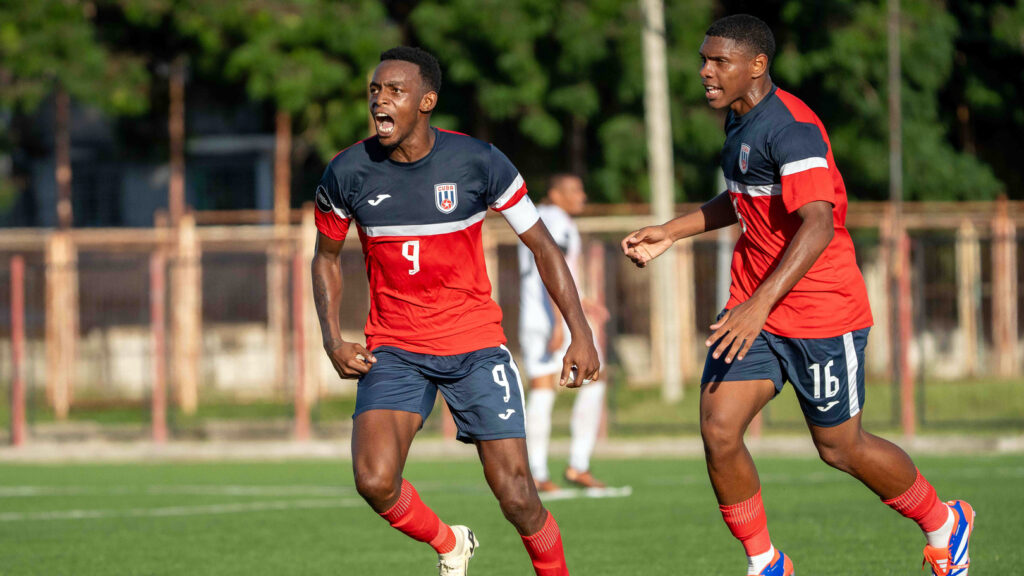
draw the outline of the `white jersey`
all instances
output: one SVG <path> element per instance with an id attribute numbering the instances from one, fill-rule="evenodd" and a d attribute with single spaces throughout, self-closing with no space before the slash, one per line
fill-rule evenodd
<path id="1" fill-rule="evenodd" d="M 520 341 L 526 347 L 527 334 L 535 338 L 539 333 L 550 335 L 553 325 L 554 314 L 553 305 L 540 276 L 532 252 L 521 242 L 518 248 L 520 279 Z M 544 204 L 537 206 L 540 217 L 564 255 L 570 271 L 578 284 L 577 269 L 581 254 L 581 239 L 576 225 L 568 213 L 557 206 L 550 204 Z"/>

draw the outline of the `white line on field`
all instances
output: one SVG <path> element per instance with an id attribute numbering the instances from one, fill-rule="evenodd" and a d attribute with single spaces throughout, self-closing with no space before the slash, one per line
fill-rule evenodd
<path id="1" fill-rule="evenodd" d="M 0 486 L 0 498 L 9 498 L 43 496 L 82 495 L 197 495 L 230 496 L 266 496 L 277 497 L 300 496 L 346 496 L 355 494 L 354 488 L 349 486 L 303 486 L 299 485 L 285 486 L 201 485 L 155 485 L 148 486 Z"/>
<path id="2" fill-rule="evenodd" d="M 629 497 L 632 493 L 632 488 L 629 486 L 621 487 L 592 488 L 582 489 L 561 489 L 556 491 L 543 493 L 540 494 L 542 500 L 546 501 L 553 501 L 581 499 L 620 498 Z"/>
<path id="3" fill-rule="evenodd" d="M 820 471 L 801 474 L 762 472 L 759 476 L 762 484 L 791 484 L 795 483 L 810 484 L 823 484 L 849 481 L 849 477 L 844 474 L 826 468 Z M 953 470 L 945 470 L 928 473 L 928 478 L 958 478 L 975 479 L 982 478 L 986 479 L 1001 478 L 1024 478 L 1024 467 L 1001 467 L 993 469 L 981 468 L 960 468 Z M 649 477 L 643 481 L 643 485 L 658 486 L 697 485 L 709 485 L 709 481 L 706 475 L 690 474 L 684 474 L 678 476 L 656 477 Z"/>
<path id="4" fill-rule="evenodd" d="M 95 519 L 113 518 L 177 517 L 186 516 L 232 514 L 252 512 L 356 507 L 365 505 L 362 500 L 352 499 L 332 499 L 330 500 L 298 500 L 187 506 L 179 506 L 156 508 L 143 508 L 95 510 L 71 510 L 17 513 L 0 513 L 0 522 Z"/>

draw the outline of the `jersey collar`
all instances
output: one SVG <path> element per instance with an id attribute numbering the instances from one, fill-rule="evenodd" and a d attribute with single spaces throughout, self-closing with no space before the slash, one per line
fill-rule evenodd
<path id="1" fill-rule="evenodd" d="M 416 167 L 428 161 L 438 149 L 440 145 L 442 134 L 436 127 L 431 126 L 430 128 L 434 133 L 435 139 L 431 149 L 424 157 L 412 162 L 404 162 L 392 160 L 390 157 L 386 157 L 386 161 L 392 165 L 397 167 L 408 168 Z"/>
<path id="2" fill-rule="evenodd" d="M 741 125 L 751 121 L 763 112 L 767 108 L 766 103 L 775 97 L 778 87 L 773 83 L 769 92 L 749 111 L 741 116 L 730 110 L 727 124 L 732 125 Z"/>

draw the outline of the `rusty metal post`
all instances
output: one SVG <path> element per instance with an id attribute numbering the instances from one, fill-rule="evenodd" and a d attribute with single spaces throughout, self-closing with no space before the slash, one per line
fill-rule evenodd
<path id="1" fill-rule="evenodd" d="M 24 287 L 25 281 L 25 265 L 24 256 L 16 255 L 10 260 L 11 321 L 12 375 L 12 383 L 10 396 L 11 406 L 10 435 L 10 443 L 14 446 L 22 446 L 26 440 L 26 399 L 24 370 L 25 350 L 25 327 L 24 323 L 25 311 Z"/>
<path id="2" fill-rule="evenodd" d="M 185 212 L 185 92 L 187 65 L 184 57 L 178 57 L 171 63 L 169 73 L 169 95 L 168 128 L 170 155 L 170 177 L 168 195 L 168 208 L 172 226 L 177 226 Z"/>
<path id="3" fill-rule="evenodd" d="M 977 229 L 971 220 L 965 218 L 958 229 L 956 242 L 958 321 L 964 354 L 963 359 L 964 373 L 968 376 L 977 376 L 979 364 L 978 344 L 981 279 L 980 255 L 981 251 Z"/>
<path id="4" fill-rule="evenodd" d="M 1018 328 L 1016 238 L 1016 227 L 1009 215 L 1009 210 L 1007 198 L 1003 195 L 996 203 L 996 212 L 992 224 L 993 233 L 992 252 L 992 316 L 995 373 L 1001 377 L 1012 377 L 1021 373 L 1017 358 Z"/>
<path id="5" fill-rule="evenodd" d="M 150 257 L 150 310 L 152 357 L 151 426 L 152 442 L 159 444 L 165 443 L 168 438 L 166 386 L 166 323 L 165 319 L 166 301 L 166 257 L 161 247 L 156 249 Z"/>
<path id="6" fill-rule="evenodd" d="M 304 322 L 304 340 L 306 348 L 303 354 L 307 397 L 313 402 L 320 396 L 324 386 L 320 370 L 325 360 L 321 341 L 320 328 L 318 322 Z M 303 207 L 300 229 L 300 257 L 305 259 L 307 279 L 309 270 L 308 266 L 314 254 L 316 241 L 315 212 L 312 203 L 306 203 Z M 304 302 L 305 318 L 317 318 L 311 283 L 307 281 L 302 283 L 302 301 Z"/>
<path id="7" fill-rule="evenodd" d="M 899 366 L 901 403 L 901 423 L 904 436 L 910 438 L 916 434 L 916 413 L 914 389 L 914 375 L 909 357 L 910 347 L 913 337 L 913 322 L 911 290 L 910 239 L 905 229 L 899 232 L 898 258 L 899 262 L 898 283 L 898 305 L 899 345 L 900 353 L 897 361 Z"/>
<path id="8" fill-rule="evenodd" d="M 71 403 L 76 340 L 78 336 L 77 281 L 77 259 L 73 242 L 68 232 L 57 232 L 51 235 L 47 244 L 46 265 L 46 315 L 47 399 L 53 408 L 56 419 L 63 420 L 67 418 Z"/>
<path id="9" fill-rule="evenodd" d="M 310 409 L 306 391 L 305 370 L 305 348 L 303 287 L 305 283 L 305 278 L 302 253 L 296 253 L 293 259 L 292 281 L 293 341 L 293 353 L 295 370 L 294 375 L 294 398 L 295 408 L 294 439 L 298 441 L 309 441 L 311 434 Z"/>
<path id="10" fill-rule="evenodd" d="M 176 261 L 172 274 L 171 312 L 172 322 L 172 353 L 175 396 L 179 407 L 188 416 L 197 411 L 202 337 L 202 302 L 201 251 L 196 231 L 195 217 L 187 213 L 182 217 L 177 229 Z"/>

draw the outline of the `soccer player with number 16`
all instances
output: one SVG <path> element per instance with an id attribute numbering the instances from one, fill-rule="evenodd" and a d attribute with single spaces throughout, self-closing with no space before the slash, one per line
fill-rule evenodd
<path id="1" fill-rule="evenodd" d="M 748 575 L 787 576 L 794 574 L 793 560 L 773 547 L 769 534 L 757 471 L 742 439 L 754 416 L 790 381 L 793 385 L 818 452 L 826 463 L 857 478 L 896 511 L 918 523 L 928 539 L 923 555 L 934 576 L 967 576 L 969 560 L 968 543 L 975 516 L 970 504 L 959 500 L 943 503 L 903 449 L 862 429 L 860 412 L 864 402 L 864 348 L 872 321 L 864 281 L 856 264 L 853 244 L 845 225 L 847 195 L 822 123 L 802 101 L 774 85 L 768 72 L 775 50 L 774 36 L 766 24 L 753 16 L 735 15 L 716 21 L 707 32 L 700 50 L 703 62 L 701 76 L 710 107 L 729 110 L 721 161 L 728 189 L 690 214 L 633 233 L 622 241 L 623 253 L 641 268 L 668 249 L 676 240 L 738 223 L 742 229 L 733 254 L 729 303 L 711 329 L 701 391 L 700 418 L 709 475 L 726 525 L 743 545 L 748 557 Z"/>

